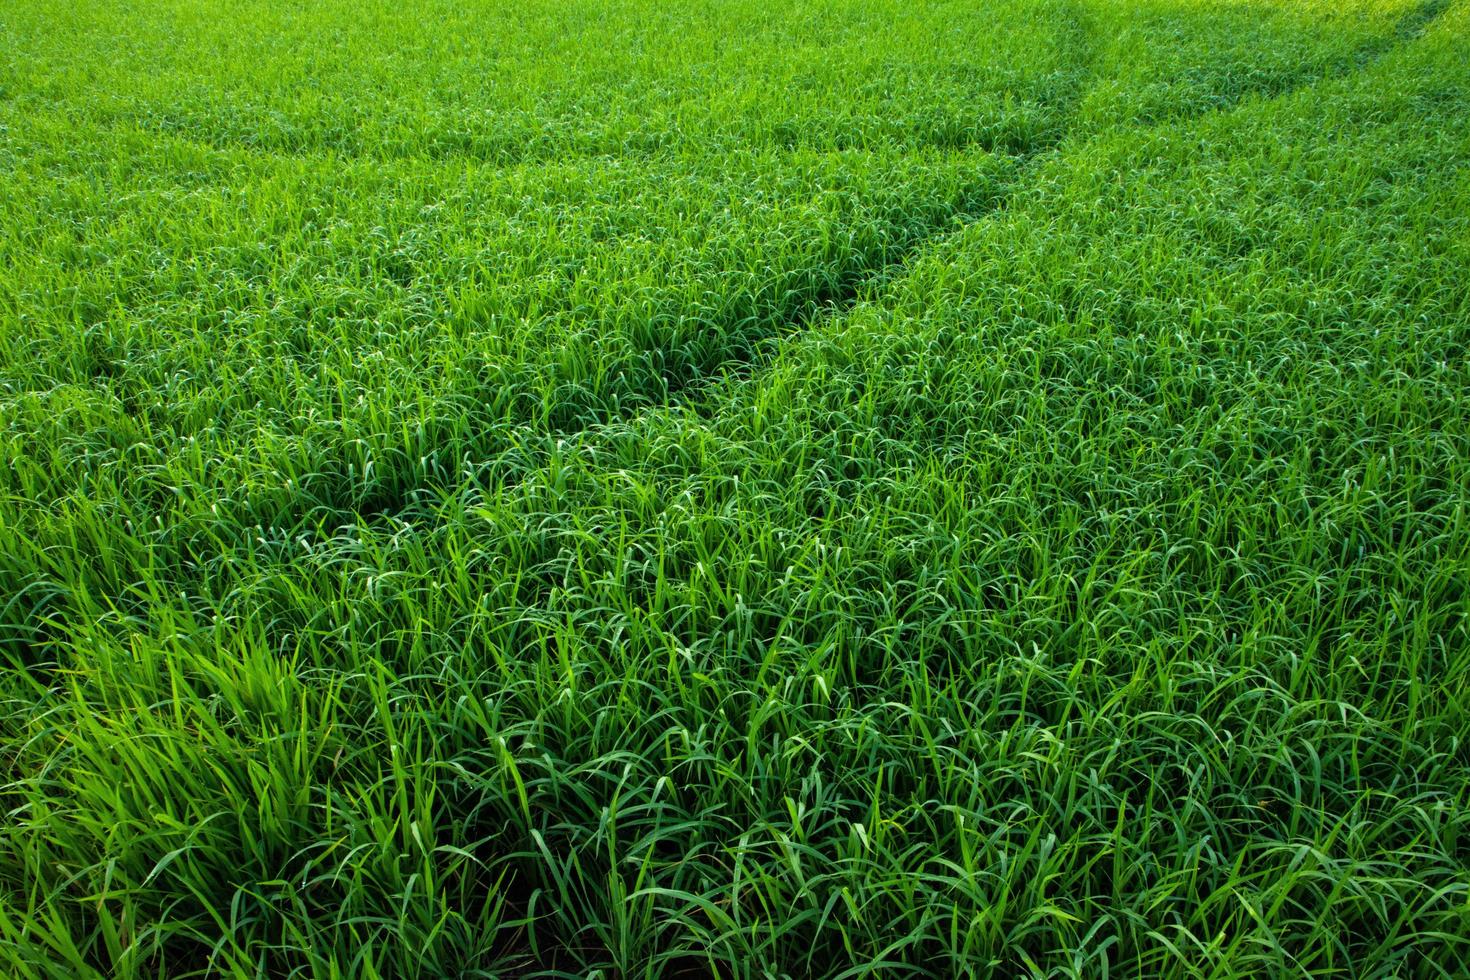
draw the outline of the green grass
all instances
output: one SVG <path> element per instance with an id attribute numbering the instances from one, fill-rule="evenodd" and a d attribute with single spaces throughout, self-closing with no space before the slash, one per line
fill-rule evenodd
<path id="1" fill-rule="evenodd" d="M 51 977 L 1465 977 L 1470 971 L 1470 3 L 988 0 L 984 3 L 440 3 L 0 3 L 0 652 L 0 976 Z"/>

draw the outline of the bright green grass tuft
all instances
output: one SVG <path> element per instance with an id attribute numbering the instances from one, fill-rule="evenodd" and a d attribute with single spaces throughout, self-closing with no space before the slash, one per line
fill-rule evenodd
<path id="1" fill-rule="evenodd" d="M 0 975 L 20 977 L 1458 977 L 1470 974 L 1470 18 L 1465 2 L 1329 2 L 643 3 L 0 3 L 0 476 Z"/>

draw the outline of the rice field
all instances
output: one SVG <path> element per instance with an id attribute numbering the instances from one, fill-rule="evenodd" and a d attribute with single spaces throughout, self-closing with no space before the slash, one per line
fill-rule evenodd
<path id="1" fill-rule="evenodd" d="M 1470 977 L 1470 0 L 562 0 L 156 0 L 0 0 L 0 938 L 0 977 L 51 978 L 354 978 Z"/>

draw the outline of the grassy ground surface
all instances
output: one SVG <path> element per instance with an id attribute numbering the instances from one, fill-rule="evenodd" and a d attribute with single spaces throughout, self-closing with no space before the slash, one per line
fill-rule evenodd
<path id="1" fill-rule="evenodd" d="M 806 2 L 101 1 L 0 3 L 0 807 L 0 973 L 8 977 L 1466 977 L 1470 971 L 1470 9 L 1465 0 Z"/>

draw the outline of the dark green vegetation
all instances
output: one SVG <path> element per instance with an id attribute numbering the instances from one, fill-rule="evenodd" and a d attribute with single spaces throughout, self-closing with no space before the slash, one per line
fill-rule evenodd
<path id="1" fill-rule="evenodd" d="M 63 3 L 0 1 L 0 657 L 0 976 L 35 977 L 1467 976 L 1470 963 L 1470 3 L 1213 3 L 1184 0 L 717 3 Z"/>

